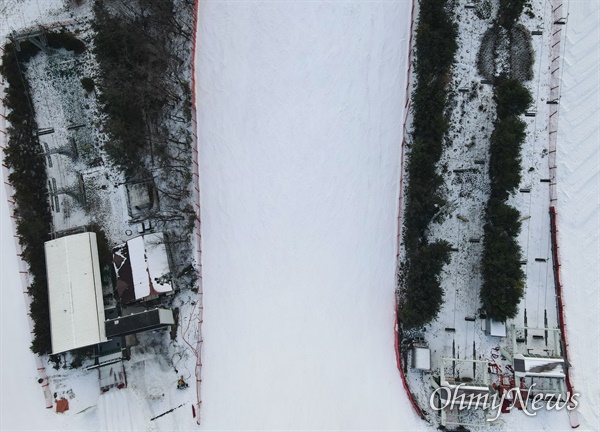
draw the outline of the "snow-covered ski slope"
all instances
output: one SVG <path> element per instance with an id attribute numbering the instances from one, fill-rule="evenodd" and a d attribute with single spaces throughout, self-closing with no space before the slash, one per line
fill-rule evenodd
<path id="1" fill-rule="evenodd" d="M 202 217 L 204 289 L 202 423 L 206 430 L 411 430 L 426 428 L 410 407 L 397 370 L 394 348 L 395 237 L 402 124 L 404 111 L 411 1 L 383 2 L 275 2 L 205 2 L 200 5 L 197 41 L 196 76 Z"/>
<path id="2" fill-rule="evenodd" d="M 567 36 L 565 41 L 557 145 L 557 217 L 559 250 L 566 316 L 567 337 L 575 391 L 581 393 L 579 415 L 583 430 L 600 430 L 600 419 L 598 409 L 600 402 L 600 321 L 599 317 L 600 303 L 600 90 L 600 28 L 600 6 L 598 2 L 584 2 L 572 0 L 568 2 Z"/>

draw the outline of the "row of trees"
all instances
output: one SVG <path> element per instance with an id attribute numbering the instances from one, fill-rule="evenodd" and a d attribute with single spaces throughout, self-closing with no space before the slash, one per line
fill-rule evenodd
<path id="1" fill-rule="evenodd" d="M 28 264 L 31 283 L 28 289 L 31 299 L 30 313 L 34 323 L 34 332 L 31 349 L 36 353 L 43 354 L 51 352 L 51 342 L 44 244 L 49 238 L 51 220 L 47 192 L 47 176 L 44 158 L 40 152 L 41 148 L 38 139 L 34 108 L 29 98 L 30 88 L 23 73 L 28 60 L 40 52 L 38 47 L 25 41 L 20 43 L 20 52 L 11 42 L 4 46 L 0 71 L 8 84 L 3 102 L 8 111 L 7 120 L 9 124 L 6 131 L 8 140 L 4 161 L 11 171 L 8 178 L 14 189 L 15 213 L 19 242 L 22 248 L 22 258 Z M 63 31 L 47 33 L 48 46 L 56 48 L 63 48 L 78 52 L 85 50 L 85 45 L 73 36 Z"/>
<path id="2" fill-rule="evenodd" d="M 520 301 L 524 294 L 524 273 L 521 267 L 521 250 L 517 240 L 521 225 L 519 211 L 505 202 L 517 189 L 521 181 L 521 148 L 526 136 L 526 126 L 520 117 L 532 102 L 531 94 L 518 79 L 531 79 L 532 48 L 527 43 L 528 33 L 519 38 L 519 29 L 517 23 L 527 0 L 500 0 L 499 7 L 494 25 L 490 31 L 495 34 L 501 31 L 507 31 L 515 45 L 524 44 L 521 55 L 517 55 L 511 51 L 511 67 L 498 77 L 494 77 L 494 96 L 497 116 L 494 130 L 490 139 L 490 159 L 489 164 L 490 194 L 485 211 L 483 251 L 481 268 L 483 281 L 480 296 L 482 307 L 490 318 L 500 321 L 516 316 Z M 499 49 L 496 46 L 487 61 L 491 65 L 495 64 Z M 479 68 L 482 73 L 483 58 L 480 51 Z M 518 73 L 519 69 L 526 73 Z"/>
<path id="3" fill-rule="evenodd" d="M 110 137 L 104 148 L 111 162 L 129 176 L 148 167 L 147 155 L 151 157 L 150 164 L 154 162 L 156 147 L 168 140 L 163 124 L 171 108 L 183 101 L 185 84 L 177 81 L 178 69 L 183 61 L 174 53 L 171 42 L 177 35 L 190 36 L 175 18 L 175 7 L 172 0 L 140 0 L 136 2 L 96 1 L 94 7 L 95 55 L 100 67 L 100 79 L 96 84 L 99 89 L 99 98 L 106 116 L 103 127 Z M 189 56 L 189 47 L 185 52 Z"/>
<path id="4" fill-rule="evenodd" d="M 157 229 L 168 233 L 167 246 L 175 258 L 175 274 L 180 274 L 189 265 L 192 258 L 191 234 L 195 226 L 196 216 L 192 194 L 193 166 L 193 151 L 190 76 L 194 12 L 194 0 L 97 0 L 94 5 L 95 56 L 99 66 L 99 73 L 95 78 L 94 83 L 103 114 L 103 128 L 109 138 L 102 144 L 109 161 L 123 173 L 127 180 L 152 178 L 158 194 L 157 204 L 143 216 L 153 219 Z"/>
<path id="5" fill-rule="evenodd" d="M 440 0 L 421 0 L 420 5 L 419 25 L 416 32 L 414 69 L 416 76 L 416 82 L 412 97 L 413 123 L 412 141 L 406 167 L 408 182 L 405 194 L 405 206 L 403 239 L 405 250 L 405 259 L 401 266 L 399 318 L 405 328 L 412 328 L 421 326 L 436 318 L 443 302 L 443 292 L 440 282 L 440 275 L 443 268 L 450 260 L 450 243 L 441 240 L 431 243 L 428 239 L 428 227 L 435 215 L 445 203 L 442 188 L 444 182 L 436 167 L 443 150 L 444 137 L 449 126 L 446 110 L 449 77 L 457 47 L 457 29 L 448 11 L 448 2 Z"/>
<path id="6" fill-rule="evenodd" d="M 485 216 L 482 268 L 483 284 L 480 293 L 482 307 L 490 318 L 500 321 L 516 316 L 519 303 L 524 293 L 524 273 L 521 267 L 521 252 L 517 239 L 521 225 L 519 211 L 505 202 L 509 196 L 517 190 L 521 180 L 521 148 L 526 136 L 525 129 L 526 125 L 519 117 L 524 113 L 532 101 L 530 93 L 519 81 L 511 79 L 502 79 L 495 88 L 495 99 L 497 106 L 497 119 L 490 143 L 490 157 L 489 170 L 491 193 L 486 207 Z"/>

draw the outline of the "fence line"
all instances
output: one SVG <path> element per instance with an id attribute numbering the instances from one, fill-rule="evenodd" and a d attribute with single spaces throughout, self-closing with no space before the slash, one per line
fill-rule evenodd
<path id="1" fill-rule="evenodd" d="M 195 227 L 196 231 L 196 245 L 198 272 L 198 335 L 196 349 L 196 365 L 195 369 L 196 383 L 197 408 L 196 419 L 198 426 L 201 422 L 201 408 L 202 400 L 201 395 L 202 367 L 201 354 L 203 338 L 202 334 L 203 312 L 203 290 L 202 267 L 202 253 L 201 216 L 199 170 L 197 128 L 196 93 L 195 73 L 196 41 L 197 25 L 199 9 L 198 6 L 198 0 L 194 1 L 194 9 L 192 39 L 191 83 L 192 125 L 193 129 L 192 133 L 193 141 L 194 169 L 194 186 L 196 194 L 196 201 L 195 205 L 196 217 Z"/>
<path id="2" fill-rule="evenodd" d="M 397 226 L 396 253 L 396 267 L 395 271 L 396 297 L 394 315 L 395 315 L 394 328 L 394 346 L 396 355 L 397 367 L 401 377 L 402 383 L 412 407 L 421 419 L 425 419 L 423 412 L 419 407 L 409 387 L 405 377 L 402 351 L 400 347 L 402 333 L 398 321 L 399 289 L 397 286 L 399 274 L 399 267 L 402 238 L 403 206 L 404 187 L 403 182 L 404 166 L 405 144 L 407 137 L 407 126 L 409 122 L 410 108 L 410 98 L 412 63 L 413 35 L 414 16 L 415 6 L 413 0 L 411 2 L 411 11 L 409 35 L 408 52 L 407 82 L 405 90 L 406 97 L 405 102 L 405 113 L 402 126 L 402 134 L 399 179 L 398 215 Z"/>
<path id="3" fill-rule="evenodd" d="M 9 212 L 9 218 L 13 234 L 13 236 L 22 291 L 24 298 L 29 326 L 30 334 L 33 335 L 34 329 L 34 323 L 30 313 L 31 298 L 28 292 L 28 288 L 30 283 L 30 278 L 27 264 L 23 261 L 22 256 L 23 250 L 19 241 L 16 228 L 15 202 L 12 198 L 15 192 L 8 179 L 10 171 L 7 165 L 2 163 L 2 176 L 6 194 L 7 205 Z M 45 363 L 42 356 L 32 353 L 35 359 L 38 378 L 38 382 L 42 388 L 47 409 L 53 408 L 53 397 L 49 387 L 49 383 L 45 367 Z M 4 105 L 5 84 L 3 79 L 0 83 L 0 132 L 0 149 L 4 150 L 7 146 L 6 121 L 6 108 Z M 11 289 L 17 287 L 10 287 Z"/>
<path id="4" fill-rule="evenodd" d="M 557 199 L 556 184 L 556 153 L 557 135 L 559 111 L 561 71 L 561 43 L 566 22 L 566 17 L 562 5 L 562 0 L 553 0 L 551 17 L 552 21 L 550 43 L 550 89 L 547 102 L 549 106 L 549 121 L 548 125 L 549 135 L 549 153 L 550 199 L 551 203 L 555 203 Z"/>
<path id="5" fill-rule="evenodd" d="M 551 240 L 554 278 L 557 304 L 559 325 L 561 332 L 561 340 L 567 365 L 569 359 L 563 296 L 563 287 L 561 282 L 559 246 L 558 242 L 557 203 L 557 138 L 560 102 L 560 89 L 563 61 L 561 52 L 562 48 L 562 42 L 566 37 L 566 27 L 568 13 L 563 9 L 563 0 L 553 0 L 551 16 L 552 20 L 550 46 L 550 88 L 548 100 L 549 108 L 549 121 L 548 125 L 549 137 L 549 156 L 548 161 L 549 165 L 550 187 L 549 193 L 550 197 Z M 572 396 L 574 392 L 570 374 L 570 367 L 566 368 L 566 384 L 568 392 Z"/>
<path id="6" fill-rule="evenodd" d="M 405 153 L 405 144 L 407 136 L 407 126 L 410 113 L 410 107 L 411 103 L 410 96 L 411 83 L 412 63 L 413 35 L 414 13 L 415 8 L 414 4 L 414 0 L 411 0 L 411 16 L 410 31 L 408 53 L 407 82 L 405 91 L 406 95 L 405 104 L 405 115 L 403 120 L 402 131 L 401 156 L 400 159 L 399 182 L 398 215 L 397 231 L 396 254 L 396 281 L 398 277 L 398 265 L 400 257 L 400 253 L 402 240 L 402 227 L 403 205 L 404 186 L 403 183 L 404 159 Z"/>

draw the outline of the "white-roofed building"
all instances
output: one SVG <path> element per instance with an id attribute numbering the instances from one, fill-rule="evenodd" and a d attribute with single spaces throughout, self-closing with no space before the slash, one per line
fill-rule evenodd
<path id="1" fill-rule="evenodd" d="M 420 346 L 414 345 L 412 351 L 412 368 L 419 370 L 426 371 L 431 371 L 431 353 L 429 348 L 425 346 Z"/>
<path id="2" fill-rule="evenodd" d="M 107 340 L 105 333 L 105 321 L 100 270 L 96 234 L 92 232 L 88 232 L 68 236 L 45 242 L 45 251 L 47 271 L 52 347 L 52 353 L 59 353 L 96 344 Z"/>
<path id="3" fill-rule="evenodd" d="M 507 335 L 506 326 L 505 322 L 501 322 L 497 321 L 487 318 L 485 322 L 485 330 L 488 335 L 496 337 L 506 337 Z"/>

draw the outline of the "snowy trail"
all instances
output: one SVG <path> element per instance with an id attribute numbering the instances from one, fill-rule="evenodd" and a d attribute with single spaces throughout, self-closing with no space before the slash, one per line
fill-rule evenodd
<path id="1" fill-rule="evenodd" d="M 247 3 L 205 2 L 200 6 L 198 27 L 197 94 L 203 234 L 204 320 L 202 421 L 205 429 L 343 429 L 424 429 L 409 406 L 396 366 L 393 340 L 395 239 L 400 149 L 405 92 L 410 1 L 382 3 L 257 2 Z"/>
<path id="2" fill-rule="evenodd" d="M 566 322 L 573 383 L 576 392 L 581 393 L 579 415 L 583 430 L 597 430 L 600 426 L 598 407 L 600 403 L 600 367 L 598 360 L 600 353 L 600 322 L 598 316 L 600 304 L 600 292 L 597 284 L 600 279 L 600 204 L 599 200 L 600 186 L 600 152 L 598 144 L 600 137 L 600 73 L 597 66 L 600 56 L 600 32 L 598 28 L 600 8 L 597 2 L 569 1 L 568 9 L 567 37 L 565 43 L 557 147 L 557 218 Z"/>
<path id="3" fill-rule="evenodd" d="M 154 428 L 149 419 L 150 417 L 144 408 L 144 401 L 139 400 L 133 392 L 129 389 L 124 389 L 119 391 L 112 390 L 100 396 L 98 404 L 99 431 L 120 431 L 124 432 L 142 430 L 153 430 Z"/>

